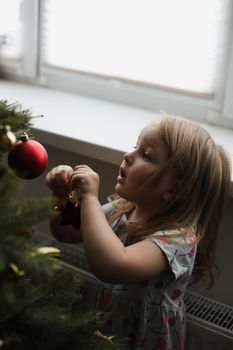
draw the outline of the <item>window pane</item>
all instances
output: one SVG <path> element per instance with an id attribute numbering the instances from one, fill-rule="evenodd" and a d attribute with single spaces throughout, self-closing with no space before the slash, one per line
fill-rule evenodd
<path id="1" fill-rule="evenodd" d="M 0 0 L 0 38 L 6 37 L 6 43 L 1 49 L 1 57 L 9 59 L 19 59 L 20 55 L 21 47 L 21 35 L 20 12 L 20 4 L 21 0 Z"/>
<path id="2" fill-rule="evenodd" d="M 44 45 L 43 60 L 44 64 L 67 69 L 123 79 L 202 94 L 214 94 L 216 77 L 218 64 L 225 47 L 225 24 L 229 2 L 225 0 L 98 0 L 46 0 L 45 5 L 45 14 L 43 27 Z"/>

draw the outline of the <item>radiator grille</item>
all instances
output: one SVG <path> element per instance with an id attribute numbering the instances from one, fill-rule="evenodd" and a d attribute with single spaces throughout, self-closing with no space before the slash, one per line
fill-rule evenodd
<path id="1" fill-rule="evenodd" d="M 233 334 L 233 307 L 224 304 L 198 294 L 193 292 L 187 291 L 185 295 L 185 300 L 187 313 L 192 316 L 196 317 L 210 323 L 229 331 Z"/>

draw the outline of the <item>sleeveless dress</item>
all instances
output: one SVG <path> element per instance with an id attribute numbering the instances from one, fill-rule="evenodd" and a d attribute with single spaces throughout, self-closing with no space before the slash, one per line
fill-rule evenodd
<path id="1" fill-rule="evenodd" d="M 196 252 L 195 235 L 194 231 L 190 231 L 188 235 L 184 238 L 169 238 L 176 231 L 156 232 L 145 239 L 160 247 L 167 259 L 170 268 L 162 274 L 139 283 L 121 284 L 111 284 L 99 281 L 99 286 L 96 304 L 97 309 L 109 312 L 104 333 L 110 335 L 119 335 L 127 337 L 131 345 L 130 349 L 139 350 L 179 350 L 184 349 L 185 333 L 185 306 L 183 300 L 184 293 L 192 272 Z M 125 243 L 127 233 L 125 223 L 127 219 L 125 214 L 124 214 L 112 224 L 112 229 L 123 243 Z M 110 202 L 102 207 L 107 216 L 114 208 Z M 164 235 L 164 237 L 156 237 L 160 234 Z"/>

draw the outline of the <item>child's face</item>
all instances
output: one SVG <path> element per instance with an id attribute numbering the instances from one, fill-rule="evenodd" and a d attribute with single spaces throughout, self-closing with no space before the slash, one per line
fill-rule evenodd
<path id="1" fill-rule="evenodd" d="M 153 210 L 159 207 L 164 201 L 169 200 L 170 191 L 174 186 L 174 173 L 168 172 L 158 178 L 152 176 L 168 161 L 168 152 L 160 132 L 158 124 L 150 124 L 143 129 L 138 139 L 136 147 L 131 151 L 125 154 L 124 159 L 121 165 L 115 188 L 117 194 L 129 201 L 147 209 Z"/>

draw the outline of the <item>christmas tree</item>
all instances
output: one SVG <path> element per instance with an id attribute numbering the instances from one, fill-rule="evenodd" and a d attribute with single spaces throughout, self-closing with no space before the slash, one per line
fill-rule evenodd
<path id="1" fill-rule="evenodd" d="M 35 224 L 55 214 L 52 210 L 53 198 L 31 199 L 19 199 L 18 194 L 22 185 L 22 181 L 18 176 L 25 178 L 31 178 L 37 176 L 42 171 L 27 175 L 21 168 L 22 162 L 26 168 L 30 166 L 24 158 L 23 150 L 19 158 L 14 150 L 13 162 L 11 156 L 11 168 L 8 164 L 7 156 L 18 143 L 23 141 L 17 141 L 25 131 L 30 135 L 32 116 L 29 110 L 22 110 L 18 104 L 10 104 L 3 99 L 0 103 L 0 350 L 19 350 L 23 349 L 44 350 L 109 349 L 121 349 L 126 347 L 121 339 L 114 337 L 106 337 L 99 331 L 104 321 L 105 315 L 88 309 L 84 299 L 85 281 L 70 269 L 65 269 L 62 262 L 59 258 L 59 250 L 53 247 L 35 247 L 32 240 Z"/>

